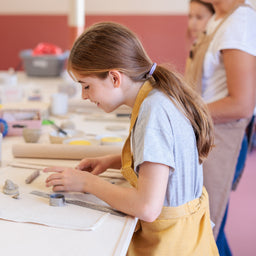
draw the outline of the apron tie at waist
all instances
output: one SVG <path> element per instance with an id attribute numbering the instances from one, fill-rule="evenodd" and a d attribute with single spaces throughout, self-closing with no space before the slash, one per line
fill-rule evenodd
<path id="1" fill-rule="evenodd" d="M 202 194 L 200 198 L 197 198 L 182 205 L 175 207 L 163 207 L 163 208 L 158 218 L 157 217 L 158 220 L 169 219 L 174 219 L 176 218 L 188 216 L 196 212 L 197 212 L 200 207 L 206 207 L 204 198 L 208 196 L 205 188 L 203 186 L 203 189 Z"/>

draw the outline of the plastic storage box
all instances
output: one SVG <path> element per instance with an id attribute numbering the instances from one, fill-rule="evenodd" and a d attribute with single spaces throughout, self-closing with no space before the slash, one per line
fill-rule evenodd
<path id="1" fill-rule="evenodd" d="M 41 128 L 42 120 L 40 111 L 35 109 L 23 109 L 25 110 L 19 109 L 1 109 L 0 112 L 0 118 L 1 118 L 7 122 L 7 136 L 17 136 L 22 135 L 23 129 L 24 128 Z"/>
<path id="2" fill-rule="evenodd" d="M 51 77 L 56 76 L 60 76 L 60 75 L 64 68 L 66 60 L 67 59 L 69 55 L 69 51 L 65 51 L 64 53 L 56 55 L 39 55 L 33 56 L 32 53 L 33 51 L 30 49 L 26 50 L 24 50 L 20 52 L 20 57 L 23 61 L 24 68 L 27 75 L 30 76 Z"/>

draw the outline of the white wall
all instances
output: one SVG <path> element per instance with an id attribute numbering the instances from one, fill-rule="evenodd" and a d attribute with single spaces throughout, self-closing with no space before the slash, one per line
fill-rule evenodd
<path id="1" fill-rule="evenodd" d="M 189 0 L 84 0 L 86 13 L 91 14 L 132 14 L 187 14 Z M 70 0 L 0 0 L 0 14 L 47 14 L 62 15 L 68 13 L 69 3 Z M 256 10 L 256 0 L 250 0 L 255 8 Z"/>
<path id="2" fill-rule="evenodd" d="M 188 9 L 188 4 L 189 0 L 85 0 L 85 5 L 86 13 L 91 14 L 186 14 Z M 68 13 L 69 0 L 0 0 L 0 14 L 53 14 L 58 14 L 62 15 Z"/>

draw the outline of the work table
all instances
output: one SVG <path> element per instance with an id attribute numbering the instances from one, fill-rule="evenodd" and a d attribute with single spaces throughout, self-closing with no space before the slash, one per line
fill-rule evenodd
<path id="1" fill-rule="evenodd" d="M 110 214 L 104 222 L 93 231 L 88 231 L 54 227 L 33 223 L 25 223 L 0 219 L 0 236 L 1 254 L 12 255 L 10 256 L 22 255 L 31 256 L 59 255 L 63 256 L 70 255 L 74 255 L 78 256 L 82 255 L 105 256 L 112 255 L 119 256 L 126 255 L 127 250 L 136 225 L 137 219 L 131 216 L 119 217 Z M 58 124 L 66 120 L 74 122 L 78 128 L 84 130 L 89 134 L 116 134 L 123 137 L 128 134 L 129 122 L 118 119 L 115 120 L 115 114 L 106 115 L 90 104 L 81 102 L 78 88 L 78 92 L 75 97 L 70 99 L 71 105 L 77 104 L 80 107 L 74 107 L 75 111 L 69 112 L 64 116 L 48 116 Z M 12 153 L 12 147 L 17 143 L 25 143 L 22 136 L 7 136 L 3 138 L 2 147 L 2 165 L 0 169 L 1 192 L 6 178 L 10 177 L 15 177 L 15 172 L 17 172 L 17 178 L 23 172 L 24 168 L 18 166 L 23 164 L 31 166 L 31 172 L 34 164 L 41 166 L 53 165 L 57 165 L 61 162 L 61 166 L 74 166 L 80 161 L 76 160 L 42 159 L 20 158 L 15 158 Z M 33 90 L 39 89 L 42 95 L 43 102 L 49 104 L 51 94 L 58 91 L 60 83 L 68 82 L 62 78 L 31 78 L 26 76 L 23 72 L 18 72 L 18 83 L 23 87 L 25 96 Z M 50 126 L 42 126 L 43 132 L 38 143 L 49 144 L 49 133 L 53 128 Z M 43 179 L 35 182 L 31 188 L 37 188 L 37 183 L 41 190 Z M 121 179 L 116 179 L 118 185 L 127 185 L 127 182 Z M 115 126 L 123 129 L 114 131 L 107 128 Z M 25 183 L 20 182 L 18 185 L 25 188 Z M 85 214 L 84 218 L 90 218 L 92 212 L 88 215 Z M 7 199 L 10 200 L 20 200 L 22 203 L 22 194 L 20 199 Z M 5 205 L 1 205 L 0 210 L 3 209 Z M 18 107 L 20 103 L 13 103 Z M 16 167 L 11 165 L 17 163 Z M 93 116 L 92 113 L 98 113 Z M 23 198 L 27 195 L 23 194 Z M 28 173 L 29 167 L 26 170 Z M 19 212 L 19 207 L 16 211 Z"/>

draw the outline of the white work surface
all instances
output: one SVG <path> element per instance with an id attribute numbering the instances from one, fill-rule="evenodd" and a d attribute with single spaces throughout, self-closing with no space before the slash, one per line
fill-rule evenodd
<path id="1" fill-rule="evenodd" d="M 23 255 L 29 256 L 31 255 L 44 256 L 49 255 L 60 256 L 72 255 L 76 256 L 83 255 L 93 256 L 112 255 L 120 256 L 126 254 L 136 223 L 136 218 L 129 216 L 120 217 L 110 214 L 104 220 L 95 230 L 89 231 L 55 227 L 39 224 L 6 220 L 0 218 L 0 249 L 1 255 L 8 255 L 12 256 Z M 6 179 L 9 178 L 20 187 L 20 199 L 14 199 L 9 196 L 3 194 L 4 199 L 3 202 L 9 207 L 0 206 L 0 214 L 2 209 L 6 209 L 17 202 L 16 214 L 20 213 L 22 201 L 28 197 L 26 192 L 30 190 L 47 190 L 44 186 L 44 174 L 41 174 L 35 181 L 30 184 L 25 184 L 24 177 L 27 177 L 28 173 L 32 173 L 35 166 L 61 165 L 62 166 L 74 166 L 80 161 L 70 160 L 38 159 L 26 158 L 14 158 L 12 154 L 12 146 L 17 143 L 25 143 L 21 136 L 9 136 L 3 138 L 2 149 L 2 166 L 0 169 L 0 193 L 2 193 L 2 188 Z M 77 111 L 69 113 L 65 116 L 58 117 L 48 116 L 58 124 L 67 120 L 74 122 L 77 129 L 84 131 L 87 134 L 92 134 L 105 135 L 103 134 L 117 135 L 123 137 L 127 135 L 128 131 L 129 122 L 116 118 L 114 114 L 105 115 L 103 112 L 99 111 L 94 112 L 96 108 L 88 104 L 88 109 L 86 104 L 80 106 L 79 94 L 69 101 L 77 102 L 81 108 Z M 58 87 L 64 80 L 60 78 L 48 79 L 50 78 L 30 78 L 22 73 L 18 73 L 18 83 L 22 84 L 23 89 L 26 93 L 32 89 L 40 89 L 44 102 L 49 102 L 50 96 L 54 92 L 58 91 Z M 84 208 L 84 217 L 89 224 L 91 218 L 105 214 L 102 212 Z M 38 143 L 49 143 L 49 132 L 54 129 L 50 126 L 43 126 L 43 132 Z M 106 175 L 110 181 L 123 186 L 127 186 L 127 183 L 118 176 L 112 177 L 111 170 Z M 112 126 L 121 127 L 122 129 L 115 131 L 107 130 Z M 48 199 L 38 197 L 45 205 Z M 56 214 L 62 211 L 56 207 Z M 95 200 L 95 202 L 101 204 L 100 200 Z M 18 109 L 20 103 L 15 103 Z M 22 168 L 22 165 L 28 166 L 28 168 Z M 10 205 L 6 203 L 10 200 Z"/>

